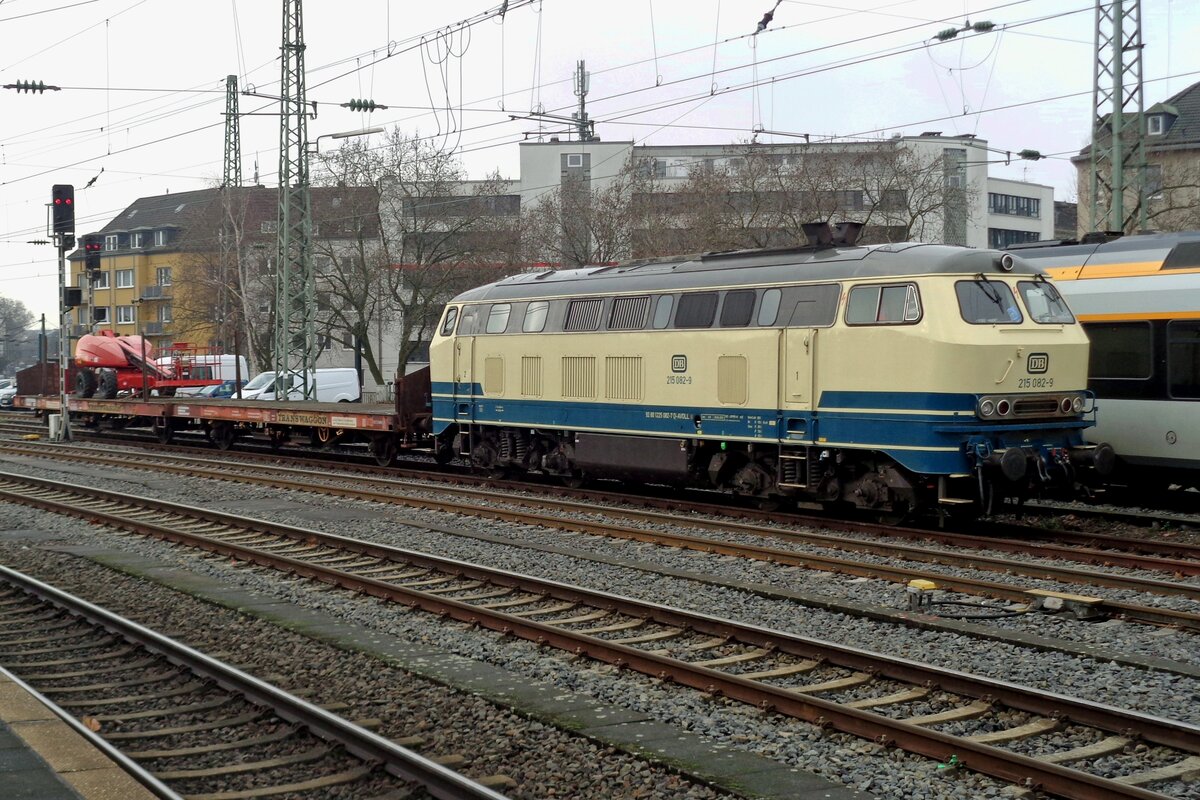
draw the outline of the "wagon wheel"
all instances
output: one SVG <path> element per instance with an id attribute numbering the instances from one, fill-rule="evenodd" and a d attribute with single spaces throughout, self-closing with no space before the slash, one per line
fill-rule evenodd
<path id="1" fill-rule="evenodd" d="M 370 442 L 369 448 L 377 463 L 381 466 L 386 467 L 391 465 L 394 461 L 396 456 L 397 450 L 395 441 L 393 437 L 385 434 L 373 436 Z"/>
<path id="2" fill-rule="evenodd" d="M 105 399 L 112 399 L 116 397 L 118 389 L 117 382 L 117 376 L 115 370 L 109 369 L 101 369 L 99 373 L 98 387 L 96 391 L 96 396 Z"/>
<path id="3" fill-rule="evenodd" d="M 81 368 L 76 372 L 75 379 L 75 389 L 74 393 L 76 397 L 85 398 L 91 398 L 97 389 L 97 381 L 95 373 L 91 368 Z"/>
<path id="4" fill-rule="evenodd" d="M 161 418 L 155 418 L 152 424 L 152 431 L 160 443 L 165 445 L 170 443 L 173 437 L 174 430 L 170 419 Z"/>
<path id="5" fill-rule="evenodd" d="M 310 440 L 313 447 L 320 448 L 325 448 L 336 442 L 345 432 L 341 429 L 319 427 L 313 429 L 310 436 Z"/>
<path id="6" fill-rule="evenodd" d="M 223 451 L 229 450 L 232 446 L 236 437 L 236 433 L 233 423 L 225 421 L 212 422 L 209 432 L 211 441 L 216 448 Z"/>

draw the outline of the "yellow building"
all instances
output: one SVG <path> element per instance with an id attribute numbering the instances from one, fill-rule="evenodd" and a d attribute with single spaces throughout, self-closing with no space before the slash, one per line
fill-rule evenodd
<path id="1" fill-rule="evenodd" d="M 184 244 L 189 228 L 204 221 L 216 190 L 200 191 L 139 198 L 94 235 L 102 240 L 100 270 L 89 284 L 86 274 L 83 249 L 77 249 L 70 257 L 70 284 L 82 288 L 83 303 L 72 312 L 72 336 L 108 329 L 121 335 L 142 334 L 157 348 L 180 340 L 200 345 L 208 344 L 206 333 L 200 341 L 184 338 L 190 331 L 181 331 L 175 321 L 175 306 L 181 299 L 176 282 L 189 255 Z"/>

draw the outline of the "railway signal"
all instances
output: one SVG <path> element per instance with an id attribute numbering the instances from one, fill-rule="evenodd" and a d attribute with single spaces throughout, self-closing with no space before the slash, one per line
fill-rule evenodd
<path id="1" fill-rule="evenodd" d="M 85 253 L 84 267 L 90 276 L 99 272 L 101 267 L 102 238 L 98 235 L 85 235 L 83 238 L 83 246 Z"/>
<path id="2" fill-rule="evenodd" d="M 53 232 L 57 235 L 70 235 L 75 232 L 74 185 L 57 184 L 52 186 L 52 214 Z"/>

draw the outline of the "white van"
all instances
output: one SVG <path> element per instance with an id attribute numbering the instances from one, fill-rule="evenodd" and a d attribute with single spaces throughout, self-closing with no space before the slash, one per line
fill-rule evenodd
<path id="1" fill-rule="evenodd" d="M 315 399 L 319 402 L 359 402 L 361 398 L 361 388 L 359 384 L 357 371 L 352 368 L 325 368 L 315 370 Z M 276 399 L 275 372 L 263 372 L 256 376 L 242 388 L 242 399 L 272 401 Z M 291 388 L 288 394 L 288 400 L 299 400 L 302 396 L 302 389 L 298 376 L 293 375 Z"/>

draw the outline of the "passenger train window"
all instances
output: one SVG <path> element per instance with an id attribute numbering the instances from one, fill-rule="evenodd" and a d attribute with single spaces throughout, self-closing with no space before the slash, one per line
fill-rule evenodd
<path id="1" fill-rule="evenodd" d="M 458 311 L 457 307 L 452 306 L 447 309 L 443 323 L 440 332 L 442 336 L 448 336 L 453 332 L 455 323 L 457 321 Z"/>
<path id="2" fill-rule="evenodd" d="M 486 327 L 486 333 L 502 333 L 506 330 L 511 310 L 511 304 L 504 303 L 502 304 L 493 304 L 490 309 Z"/>
<path id="3" fill-rule="evenodd" d="M 759 310 L 757 321 L 759 326 L 771 326 L 775 324 L 778 314 L 782 292 L 778 289 L 769 289 L 764 291 Z"/>
<path id="4" fill-rule="evenodd" d="M 1075 321 L 1073 315 L 1056 287 L 1045 281 L 1023 281 L 1018 283 L 1018 287 L 1030 315 L 1035 322 L 1046 324 L 1070 324 Z"/>
<path id="5" fill-rule="evenodd" d="M 614 298 L 608 326 L 608 330 L 639 330 L 645 327 L 646 318 L 649 304 L 649 296 L 638 296 L 634 297 L 620 297 Z"/>
<path id="6" fill-rule="evenodd" d="M 536 301 L 528 303 L 522 325 L 522 331 L 526 333 L 535 333 L 540 332 L 545 328 L 549 305 L 548 301 Z"/>
<path id="7" fill-rule="evenodd" d="M 798 287 L 794 295 L 796 303 L 788 322 L 788 327 L 822 327 L 831 325 L 835 321 L 840 294 L 840 286 L 836 284 L 823 284 L 818 285 Z"/>
<path id="8" fill-rule="evenodd" d="M 721 308 L 720 323 L 721 327 L 743 327 L 748 325 L 752 318 L 754 305 L 756 297 L 756 292 L 752 290 L 727 291 Z"/>
<path id="9" fill-rule="evenodd" d="M 715 292 L 681 294 L 674 324 L 674 328 L 706 328 L 711 327 L 715 314 L 718 296 Z"/>
<path id="10" fill-rule="evenodd" d="M 971 324 L 1016 324 L 1022 322 L 1023 318 L 1010 286 L 1002 281 L 990 280 L 957 281 L 955 286 L 960 312 L 964 320 Z"/>
<path id="11" fill-rule="evenodd" d="M 1169 395 L 1175 398 L 1200 398 L 1200 322 L 1188 321 L 1170 321 L 1167 326 Z"/>
<path id="12" fill-rule="evenodd" d="M 918 293 L 914 284 L 887 286 L 861 286 L 853 288 L 849 295 L 846 318 L 847 323 L 853 325 L 886 324 L 899 324 L 916 322 L 920 319 L 921 313 Z"/>
<path id="13" fill-rule="evenodd" d="M 568 306 L 564 331 L 596 331 L 599 327 L 602 305 L 602 299 L 571 300 Z"/>
<path id="14" fill-rule="evenodd" d="M 669 325 L 673 303 L 673 296 L 665 295 L 657 298 L 652 325 L 656 329 L 665 329 Z"/>
<path id="15" fill-rule="evenodd" d="M 1146 380 L 1151 378 L 1153 366 L 1152 326 L 1147 322 L 1130 322 L 1126 323 L 1089 323 L 1084 326 L 1090 342 L 1088 375 L 1094 379 Z"/>

